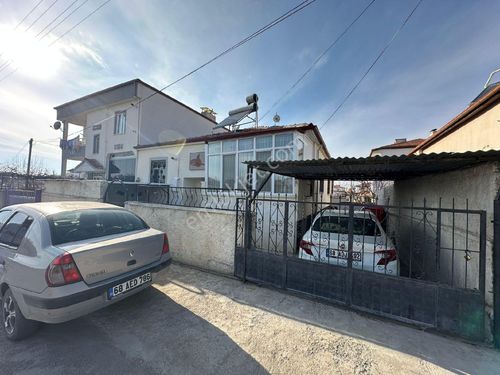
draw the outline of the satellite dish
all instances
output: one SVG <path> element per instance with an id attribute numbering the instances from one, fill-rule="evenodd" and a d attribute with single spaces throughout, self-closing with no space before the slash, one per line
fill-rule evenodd
<path id="1" fill-rule="evenodd" d="M 276 113 L 273 118 L 273 120 L 275 124 L 279 123 L 280 119 L 280 116 Z"/>
<path id="2" fill-rule="evenodd" d="M 62 124 L 62 122 L 61 121 L 58 121 L 54 122 L 53 126 L 52 126 L 55 130 L 59 130 L 61 128 Z"/>

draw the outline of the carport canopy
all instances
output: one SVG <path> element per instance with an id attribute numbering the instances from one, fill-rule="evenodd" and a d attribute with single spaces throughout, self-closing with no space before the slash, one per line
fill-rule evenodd
<path id="1" fill-rule="evenodd" d="M 359 158 L 350 157 L 297 161 L 253 161 L 247 162 L 248 166 L 255 169 L 281 175 L 293 177 L 300 180 L 327 180 L 350 181 L 380 180 L 385 181 L 397 180 L 426 175 L 451 171 L 473 166 L 487 162 L 500 161 L 500 151 L 493 150 L 489 151 L 479 151 L 460 153 L 436 153 L 416 155 L 388 156 L 363 157 Z"/>

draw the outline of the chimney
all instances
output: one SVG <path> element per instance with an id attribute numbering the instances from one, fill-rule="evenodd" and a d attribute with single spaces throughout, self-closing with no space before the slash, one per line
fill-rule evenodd
<path id="1" fill-rule="evenodd" d="M 396 138 L 395 140 L 395 144 L 403 143 L 407 141 L 407 139 L 405 138 Z"/>
<path id="2" fill-rule="evenodd" d="M 215 122 L 216 122 L 216 113 L 212 108 L 206 107 L 201 107 L 201 114 L 205 117 Z"/>
<path id="3" fill-rule="evenodd" d="M 431 129 L 430 132 L 429 136 L 435 135 L 433 134 L 438 130 L 435 128 L 433 129 Z"/>

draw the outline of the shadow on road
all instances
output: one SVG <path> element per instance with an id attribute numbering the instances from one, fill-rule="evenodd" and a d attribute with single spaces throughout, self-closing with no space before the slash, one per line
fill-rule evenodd
<path id="1" fill-rule="evenodd" d="M 159 373 L 178 374 L 222 374 L 267 374 L 266 370 L 222 331 L 178 304 L 155 288 L 149 288 L 138 294 L 88 316 L 59 325 L 43 325 L 35 336 L 20 342 L 11 343 L 0 333 L 0 373 L 5 374 L 17 374 L 22 373 L 45 374 L 72 373 L 85 374 L 155 374 Z"/>
<path id="2" fill-rule="evenodd" d="M 281 291 L 266 288 L 253 284 L 216 276 L 185 267 L 176 266 L 162 274 L 163 284 L 169 280 L 184 283 L 199 291 L 213 292 L 231 299 L 235 302 L 253 307 L 300 322 L 309 324 L 338 333 L 367 341 L 381 346 L 425 360 L 454 373 L 497 374 L 500 368 L 500 354 L 494 350 L 483 346 L 469 344 L 459 340 L 420 330 L 416 328 L 404 325 L 319 302 L 301 298 Z"/>

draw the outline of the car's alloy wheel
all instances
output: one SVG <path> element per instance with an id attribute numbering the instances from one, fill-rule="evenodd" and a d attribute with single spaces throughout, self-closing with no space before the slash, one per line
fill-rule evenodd
<path id="1" fill-rule="evenodd" d="M 6 331 L 9 336 L 13 335 L 16 327 L 16 313 L 15 302 L 12 296 L 9 295 L 4 298 L 3 304 L 3 308 L 4 326 Z"/>

